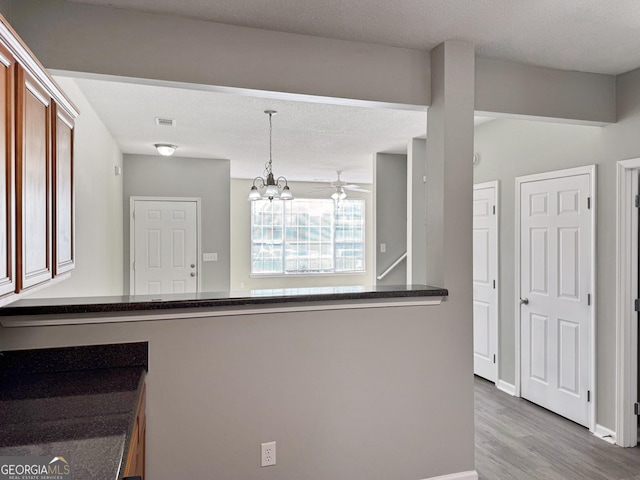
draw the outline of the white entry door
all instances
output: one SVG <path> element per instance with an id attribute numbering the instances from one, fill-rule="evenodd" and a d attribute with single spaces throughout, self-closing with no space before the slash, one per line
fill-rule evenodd
<path id="1" fill-rule="evenodd" d="M 520 188 L 520 309 L 521 396 L 584 426 L 589 426 L 589 411 L 591 371 L 591 299 L 592 295 L 591 258 L 592 253 L 591 174 L 566 175 L 563 175 L 550 178 L 544 176 L 518 177 Z"/>
<path id="2" fill-rule="evenodd" d="M 194 293 L 198 291 L 198 246 L 197 223 L 197 201 L 165 200 L 142 200 L 132 199 L 132 221 L 131 225 L 132 239 L 132 258 L 131 293 L 137 295 L 149 294 Z"/>
<path id="3" fill-rule="evenodd" d="M 497 182 L 474 185 L 473 210 L 473 317 L 474 373 L 495 383 L 498 376 L 497 368 L 498 330 L 498 300 L 497 289 L 498 259 Z"/>

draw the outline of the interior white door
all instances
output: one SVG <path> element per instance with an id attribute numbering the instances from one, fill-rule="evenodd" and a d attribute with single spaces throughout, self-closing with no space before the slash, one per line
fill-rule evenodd
<path id="1" fill-rule="evenodd" d="M 498 376 L 497 368 L 498 316 L 497 281 L 498 259 L 497 250 L 498 234 L 497 209 L 497 183 L 493 182 L 489 184 L 482 184 L 474 186 L 473 206 L 473 317 L 474 373 L 495 383 Z"/>
<path id="2" fill-rule="evenodd" d="M 193 293 L 197 291 L 198 259 L 197 224 L 197 203 L 193 201 L 134 200 L 134 207 L 132 231 L 134 236 L 132 257 L 133 269 L 132 294 L 152 294 Z"/>
<path id="3" fill-rule="evenodd" d="M 583 174 L 521 183 L 520 193 L 520 265 L 521 305 L 520 309 L 521 333 L 521 396 L 584 426 L 589 424 L 588 394 L 590 378 L 590 338 L 591 240 L 592 218 L 588 209 L 590 205 L 590 175 Z"/>

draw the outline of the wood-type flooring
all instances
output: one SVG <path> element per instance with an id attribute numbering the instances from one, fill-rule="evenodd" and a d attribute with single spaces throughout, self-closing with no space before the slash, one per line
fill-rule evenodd
<path id="1" fill-rule="evenodd" d="M 497 389 L 495 385 L 476 376 L 475 381 L 475 437 L 476 467 L 480 480 L 640 480 L 640 448 L 623 448 L 609 444 L 593 435 L 587 429 L 527 401 L 507 394 Z"/>

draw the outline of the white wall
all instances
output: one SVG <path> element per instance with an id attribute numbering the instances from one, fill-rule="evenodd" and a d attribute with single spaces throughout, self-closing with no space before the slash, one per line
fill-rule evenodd
<path id="1" fill-rule="evenodd" d="M 13 4 L 13 26 L 47 68 L 229 87 L 405 104 L 428 105 L 430 100 L 428 52 L 373 44 L 270 31 L 203 21 L 53 0 L 21 0 Z"/>
<path id="2" fill-rule="evenodd" d="M 72 79 L 57 77 L 56 80 L 63 90 L 80 110 L 80 114 L 76 121 L 74 153 L 75 157 L 74 181 L 75 193 L 75 243 L 76 265 L 69 279 L 33 293 L 28 298 L 42 298 L 105 295 L 122 295 L 123 248 L 122 243 L 123 221 L 122 210 L 123 176 L 115 176 L 115 166 L 122 166 L 122 154 L 111 135 Z"/>
<path id="3" fill-rule="evenodd" d="M 12 0 L 11 23 L 47 68 L 216 86 L 331 97 L 347 101 L 358 100 L 422 106 L 431 104 L 430 52 L 271 31 L 75 3 L 58 0 Z M 479 58 L 476 67 L 476 110 L 491 112 L 582 120 L 600 123 L 615 121 L 615 80 L 613 76 L 563 71 Z"/>
<path id="4" fill-rule="evenodd" d="M 0 350 L 143 341 L 149 341 L 149 372 L 147 378 L 147 475 L 149 479 L 328 480 L 359 480 L 422 479 L 473 469 L 473 450 L 466 447 L 473 442 L 472 391 L 460 392 L 461 364 L 466 370 L 467 342 L 461 342 L 451 324 L 455 306 L 450 303 L 437 306 L 306 312 L 72 326 L 0 329 Z M 260 469 L 260 442 L 277 441 L 277 466 Z M 472 382 L 470 369 L 465 382 Z"/>
<path id="5" fill-rule="evenodd" d="M 407 186 L 408 182 L 407 173 L 407 155 L 399 154 L 376 153 L 374 163 L 375 201 L 375 239 L 376 277 L 381 275 L 398 259 L 407 252 Z M 405 285 L 407 281 L 407 260 L 405 259 L 392 270 L 381 280 L 376 280 L 376 285 Z M 385 245 L 385 252 L 381 252 L 381 244 Z M 423 244 L 419 249 L 424 250 Z"/>
<path id="6" fill-rule="evenodd" d="M 373 285 L 373 209 L 372 194 L 357 192 L 348 192 L 348 198 L 365 198 L 365 257 L 365 273 L 358 274 L 290 276 L 250 277 L 251 262 L 250 223 L 251 204 L 247 199 L 252 180 L 241 179 L 232 179 L 231 184 L 231 254 L 231 291 L 241 290 L 298 287 L 333 286 L 361 285 L 368 286 Z M 326 183 L 300 182 L 289 182 L 290 187 L 296 198 L 329 198 L 331 192 L 320 193 L 315 189 L 328 186 Z M 361 184 L 364 189 L 372 189 L 371 185 Z"/>
<path id="7" fill-rule="evenodd" d="M 200 272 L 201 288 L 203 292 L 229 291 L 230 266 L 230 161 L 225 159 L 189 158 L 173 156 L 165 157 L 158 155 L 141 155 L 125 154 L 124 159 L 124 168 L 123 215 L 124 221 L 123 236 L 120 240 L 124 245 L 124 287 L 127 295 L 130 291 L 130 199 L 135 196 L 156 197 L 196 197 L 201 200 L 200 239 L 201 253 L 217 253 L 219 259 L 215 262 L 202 262 Z"/>
<path id="8" fill-rule="evenodd" d="M 616 99 L 615 77 L 608 75 L 569 71 L 538 67 L 494 59 L 478 58 L 476 62 L 475 109 L 480 112 L 488 112 L 518 116 L 530 116 L 551 119 L 571 119 L 599 125 L 616 121 Z"/>
<path id="9" fill-rule="evenodd" d="M 500 180 L 500 215 L 499 219 L 500 237 L 500 347 L 500 379 L 512 384 L 515 380 L 514 363 L 514 324 L 515 298 L 514 283 L 515 187 L 515 177 L 524 175 L 600 163 L 603 159 L 603 135 L 601 127 L 583 126 L 542 122 L 500 119 L 475 127 L 475 151 L 480 155 L 480 161 L 474 169 L 474 183 Z"/>
<path id="10" fill-rule="evenodd" d="M 515 177 L 530 174 L 592 164 L 597 164 L 597 305 L 597 423 L 611 429 L 615 429 L 615 346 L 616 318 L 615 295 L 616 248 L 615 244 L 616 186 L 615 167 L 617 161 L 640 156 L 640 70 L 617 77 L 618 123 L 603 127 L 594 127 L 510 120 L 497 120 L 477 127 L 475 134 L 475 150 L 480 154 L 480 162 L 475 169 L 474 183 L 500 179 L 500 272 L 501 278 L 500 299 L 500 379 L 514 383 L 514 316 L 516 293 L 514 289 L 514 207 Z"/>
<path id="11" fill-rule="evenodd" d="M 426 105 L 432 94 L 438 106 L 429 115 L 429 132 L 438 131 L 432 152 L 441 168 L 437 187 L 427 195 L 442 210 L 428 227 L 441 232 L 437 281 L 451 292 L 449 298 L 438 307 L 400 307 L 341 312 L 325 311 L 159 322 L 0 329 L 0 349 L 8 349 L 146 340 L 151 341 L 148 401 L 148 462 L 150 478 L 329 479 L 422 479 L 474 469 L 472 346 L 471 231 L 474 47 L 457 42 L 438 49 L 435 64 L 437 87 L 430 89 L 428 53 L 421 52 L 258 31 L 235 35 L 236 27 L 223 28 L 211 23 L 78 5 L 54 0 L 13 3 L 15 27 L 48 67 L 218 85 L 247 86 L 290 92 Z M 258 443 L 279 438 L 279 466 L 268 469 L 258 467 Z M 274 364 L 275 377 L 262 374 L 266 358 Z"/>

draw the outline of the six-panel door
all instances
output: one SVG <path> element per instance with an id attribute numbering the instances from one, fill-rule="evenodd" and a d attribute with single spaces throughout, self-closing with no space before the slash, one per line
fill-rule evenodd
<path id="1" fill-rule="evenodd" d="M 520 217 L 521 281 L 521 350 L 522 396 L 552 411 L 583 425 L 588 425 L 588 398 L 590 363 L 590 310 L 589 303 L 591 268 L 591 216 L 589 211 L 590 179 L 588 173 L 523 183 L 521 189 Z"/>

